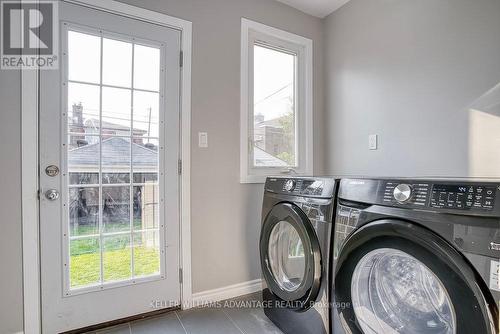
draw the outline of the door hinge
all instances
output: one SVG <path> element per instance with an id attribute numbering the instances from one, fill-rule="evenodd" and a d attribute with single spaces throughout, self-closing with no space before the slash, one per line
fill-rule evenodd
<path id="1" fill-rule="evenodd" d="M 178 174 L 181 175 L 182 173 L 182 160 L 179 159 L 178 162 Z"/>
<path id="2" fill-rule="evenodd" d="M 183 272 L 182 268 L 179 268 L 179 282 L 182 283 L 183 283 Z"/>
<path id="3" fill-rule="evenodd" d="M 179 64 L 182 69 L 183 66 L 183 51 L 180 51 L 180 55 Z"/>
<path id="4" fill-rule="evenodd" d="M 41 196 L 41 191 L 39 188 L 37 191 L 37 199 L 40 200 Z"/>

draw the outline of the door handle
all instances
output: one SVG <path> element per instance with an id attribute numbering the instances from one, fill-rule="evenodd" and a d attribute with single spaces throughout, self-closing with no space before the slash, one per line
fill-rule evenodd
<path id="1" fill-rule="evenodd" d="M 57 200 L 58 199 L 60 195 L 58 191 L 55 189 L 50 189 L 45 192 L 45 196 L 48 200 L 53 201 Z"/>

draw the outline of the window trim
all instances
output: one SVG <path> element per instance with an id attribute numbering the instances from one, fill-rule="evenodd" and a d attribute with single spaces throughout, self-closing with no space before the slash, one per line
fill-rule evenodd
<path id="1" fill-rule="evenodd" d="M 241 77 L 240 87 L 241 91 L 240 110 L 240 183 L 264 183 L 267 176 L 284 175 L 309 175 L 313 173 L 313 46 L 313 40 L 243 18 L 242 17 L 241 24 Z M 252 131 L 249 126 L 253 123 L 253 75 L 249 75 L 253 72 L 253 46 L 256 41 L 260 44 L 267 45 L 271 48 L 293 53 L 297 55 L 297 85 L 296 89 L 297 113 L 296 143 L 298 159 L 296 168 L 268 167 L 254 167 L 251 155 L 253 147 Z"/>

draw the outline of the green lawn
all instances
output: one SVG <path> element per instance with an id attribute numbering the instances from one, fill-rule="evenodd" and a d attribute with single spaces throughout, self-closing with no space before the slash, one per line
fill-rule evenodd
<path id="1" fill-rule="evenodd" d="M 98 283 L 100 279 L 100 263 L 99 238 L 87 238 L 89 239 L 72 240 L 71 245 L 70 278 L 72 288 Z M 130 265 L 131 261 L 130 240 L 130 235 L 120 235 L 118 236 L 106 237 L 103 242 L 103 274 L 105 282 L 128 279 L 132 277 Z M 159 255 L 157 247 L 148 247 L 144 245 L 138 245 L 134 247 L 134 276 L 146 276 L 159 272 Z"/>
<path id="2" fill-rule="evenodd" d="M 85 225 L 81 224 L 76 228 L 70 226 L 70 231 L 72 236 L 82 236 L 95 234 L 99 233 L 97 225 Z M 127 230 L 131 227 L 129 222 L 112 222 L 104 226 L 104 233 L 111 232 L 115 232 Z M 139 219 L 134 219 L 133 226 L 134 224 L 134 230 L 142 230 L 142 221 Z"/>

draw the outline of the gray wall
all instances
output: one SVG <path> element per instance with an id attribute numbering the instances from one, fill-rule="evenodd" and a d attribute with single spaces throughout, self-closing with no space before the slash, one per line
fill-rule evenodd
<path id="1" fill-rule="evenodd" d="M 22 237 L 21 214 L 21 153 L 20 148 L 21 144 L 20 81 L 20 71 L 6 71 L 0 70 L 0 152 L 1 156 L 0 173 L 0 184 L 3 189 L 0 193 L 0 224 L 1 228 L 0 237 L 0 333 L 14 333 L 22 330 L 23 326 L 22 285 Z"/>
<path id="2" fill-rule="evenodd" d="M 246 185 L 239 183 L 240 43 L 241 18 L 244 17 L 313 39 L 315 59 L 315 120 L 316 128 L 323 124 L 322 65 L 322 21 L 274 1 L 264 0 L 169 0 L 165 1 L 149 0 L 126 0 L 124 2 L 185 19 L 193 22 L 192 103 L 192 191 L 192 256 L 193 292 L 199 292 L 260 278 L 258 243 L 260 228 L 260 216 L 263 184 Z M 319 172 L 322 168 L 322 133 L 318 130 L 315 137 L 316 158 L 315 164 Z M 197 147 L 199 131 L 207 131 L 209 136 L 209 149 L 201 149 Z"/>
<path id="3" fill-rule="evenodd" d="M 328 130 L 326 142 L 327 172 L 335 174 L 359 174 L 393 176 L 427 176 L 431 175 L 462 176 L 500 176 L 500 158 L 493 162 L 490 157 L 498 156 L 500 151 L 500 113 L 498 108 L 482 109 L 479 113 L 471 110 L 476 100 L 500 82 L 500 0 L 353 0 L 325 19 L 325 92 Z M 368 151 L 368 134 L 379 134 L 380 150 Z M 500 103 L 498 96 L 495 103 Z"/>

